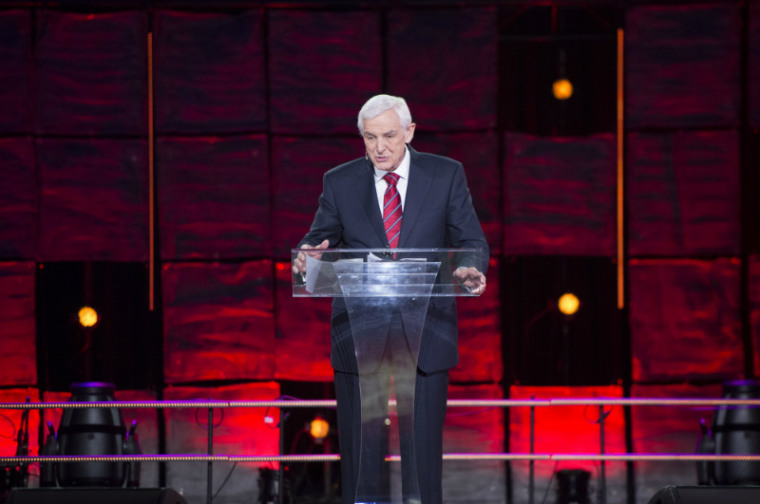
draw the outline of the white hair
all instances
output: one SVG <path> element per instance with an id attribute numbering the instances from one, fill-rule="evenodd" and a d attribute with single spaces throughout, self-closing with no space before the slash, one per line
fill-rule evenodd
<path id="1" fill-rule="evenodd" d="M 364 121 L 371 119 L 389 110 L 395 110 L 399 118 L 403 130 L 405 131 L 412 122 L 411 114 L 404 98 L 384 94 L 380 94 L 372 97 L 364 104 L 360 110 L 357 123 L 360 134 L 364 134 Z"/>

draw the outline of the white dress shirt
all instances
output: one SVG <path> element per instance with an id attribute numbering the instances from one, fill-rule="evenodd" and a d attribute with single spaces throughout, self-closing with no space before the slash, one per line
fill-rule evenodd
<path id="1" fill-rule="evenodd" d="M 395 171 L 391 172 L 396 174 L 400 177 L 396 186 L 400 196 L 403 210 L 404 206 L 410 168 L 410 156 L 409 149 L 405 148 L 405 154 L 402 161 Z M 373 167 L 375 174 L 375 182 L 377 197 L 381 215 L 383 212 L 385 191 L 389 184 L 382 178 L 389 172 L 380 170 Z"/>

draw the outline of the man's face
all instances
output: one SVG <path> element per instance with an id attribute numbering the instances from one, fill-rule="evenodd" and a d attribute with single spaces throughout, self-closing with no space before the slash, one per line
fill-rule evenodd
<path id="1" fill-rule="evenodd" d="M 411 123 L 407 129 L 403 130 L 398 114 L 393 110 L 388 110 L 369 120 L 363 122 L 364 130 L 363 137 L 367 153 L 375 167 L 380 170 L 390 172 L 396 170 L 405 156 L 405 144 L 412 141 L 415 124 Z"/>

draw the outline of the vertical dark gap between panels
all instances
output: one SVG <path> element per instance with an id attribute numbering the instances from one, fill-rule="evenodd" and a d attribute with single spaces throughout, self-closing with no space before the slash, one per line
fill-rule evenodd
<path id="1" fill-rule="evenodd" d="M 28 63 L 31 88 L 28 99 L 30 114 L 28 125 L 34 160 L 36 187 L 36 205 L 37 215 L 40 214 L 41 206 L 42 184 L 41 170 L 37 153 L 37 105 L 36 101 L 37 89 L 36 55 L 37 51 L 37 28 L 38 8 L 33 6 L 30 10 L 30 59 Z M 41 401 L 45 390 L 42 385 L 47 378 L 45 368 L 40 365 L 40 352 L 45 354 L 47 350 L 40 345 L 40 336 L 39 329 L 35 323 L 35 346 L 37 353 L 36 361 L 37 367 L 37 384 Z M 38 453 L 42 453 L 43 446 L 45 438 L 46 410 L 41 409 L 39 412 L 40 420 L 38 428 Z M 41 227 L 38 222 L 36 230 L 34 247 L 35 253 L 35 259 L 39 257 L 38 251 L 41 240 Z M 38 274 L 41 264 L 36 259 L 35 261 L 35 315 L 37 311 Z"/>
<path id="2" fill-rule="evenodd" d="M 152 383 L 158 401 L 163 400 L 165 384 L 163 364 L 164 359 L 162 275 L 161 260 L 159 205 L 158 190 L 158 171 L 161 167 L 157 164 L 157 135 L 155 127 L 155 110 L 157 109 L 156 78 L 158 68 L 155 49 L 156 43 L 154 27 L 155 11 L 150 1 L 146 7 L 147 29 L 152 38 L 151 57 L 153 67 L 149 69 L 153 77 L 153 113 L 148 117 L 153 124 L 153 157 L 152 161 L 154 167 L 152 180 L 153 190 L 153 255 L 154 272 L 152 285 L 153 293 L 153 311 L 149 313 L 150 329 L 152 335 L 151 340 L 159 342 L 153 353 L 153 367 L 156 371 Z M 158 453 L 163 454 L 167 453 L 167 430 L 165 414 L 165 410 L 161 409 L 156 412 Z M 158 464 L 158 484 L 162 487 L 166 487 L 167 477 L 167 469 L 165 461 Z"/>
<path id="3" fill-rule="evenodd" d="M 273 315 L 277 313 L 278 305 L 277 291 L 278 287 L 277 264 L 278 258 L 273 252 L 278 248 L 274 241 L 275 217 L 275 188 L 273 162 L 273 153 L 271 109 L 271 82 L 269 70 L 270 53 L 269 48 L 270 17 L 271 9 L 262 7 L 259 11 L 261 18 L 261 42 L 263 57 L 264 89 L 265 99 L 265 129 L 267 152 L 266 162 L 267 162 L 269 198 L 268 202 L 269 222 L 268 230 L 269 234 L 268 241 L 272 258 L 270 276 L 272 280 L 272 303 Z M 278 331 L 275 330 L 274 339 L 278 338 Z M 289 244 L 289 248 L 296 245 L 297 244 Z M 290 264 L 290 256 L 286 261 Z"/>
<path id="4" fill-rule="evenodd" d="M 503 189 L 500 193 L 498 205 L 500 220 L 503 216 L 505 203 L 503 190 L 505 181 L 504 172 L 505 155 L 504 136 L 505 131 L 503 114 L 500 112 L 504 109 L 502 89 L 504 77 L 501 70 L 505 65 L 503 48 L 500 41 L 501 21 L 505 16 L 505 9 L 502 5 L 497 10 L 497 65 L 497 93 L 495 106 L 497 107 L 495 135 L 497 135 L 497 168 L 499 172 L 499 186 Z M 511 363 L 512 353 L 505 335 L 510 334 L 504 316 L 500 316 L 500 343 L 502 359 L 502 397 L 510 399 L 510 390 L 512 382 L 511 371 L 513 367 Z M 506 274 L 505 263 L 507 259 L 503 249 L 504 237 L 503 224 L 500 228 L 498 248 L 501 252 L 498 258 L 499 266 L 499 292 L 503 294 L 503 287 L 506 283 L 505 272 Z M 507 504 L 513 504 L 513 494 L 512 465 L 510 461 L 505 461 L 504 469 L 506 501 Z M 503 423 L 504 442 L 503 449 L 505 453 L 510 453 L 511 417 L 511 408 L 504 408 Z"/>
<path id="5" fill-rule="evenodd" d="M 751 203 L 756 193 L 751 182 L 753 166 L 750 162 L 750 149 L 752 137 L 749 121 L 749 116 L 751 107 L 749 85 L 749 55 L 750 9 L 749 2 L 743 1 L 739 7 L 742 27 L 740 35 L 740 96 L 739 103 L 740 123 L 739 128 L 740 180 L 740 224 L 741 228 L 740 247 L 740 303 L 741 331 L 744 353 L 744 372 L 745 378 L 751 378 L 756 376 L 756 371 L 754 363 L 755 347 L 752 336 L 750 288 L 750 273 L 749 262 L 751 255 L 751 248 L 753 241 L 753 222 L 757 215 L 753 212 L 755 205 Z"/>
<path id="6" fill-rule="evenodd" d="M 388 24 L 389 8 L 382 8 L 378 11 L 380 23 L 381 57 L 381 89 L 382 93 L 392 93 L 392 90 L 389 90 L 389 80 L 388 76 L 389 72 L 388 41 L 388 32 L 389 34 Z"/>
<path id="7" fill-rule="evenodd" d="M 622 77 L 623 81 L 622 98 L 623 122 L 622 130 L 623 164 L 623 190 L 622 195 L 623 219 L 622 223 L 623 229 L 622 247 L 624 264 L 622 268 L 624 285 L 623 296 L 624 301 L 622 310 L 618 310 L 618 326 L 621 337 L 622 377 L 623 397 L 632 397 L 632 380 L 631 335 L 629 321 L 630 287 L 628 269 L 628 232 L 627 219 L 628 213 L 627 186 L 625 182 L 627 174 L 625 161 L 627 144 L 626 139 L 627 133 L 625 107 L 626 102 L 625 71 L 626 65 L 625 38 L 626 0 L 620 0 L 618 7 L 618 28 L 623 29 L 623 46 L 622 50 L 623 64 Z M 633 418 L 632 406 L 625 406 L 623 410 L 624 420 L 624 435 L 626 451 L 630 453 L 634 453 Z M 634 504 L 636 500 L 636 467 L 633 461 L 626 461 L 626 490 L 627 504 Z"/>

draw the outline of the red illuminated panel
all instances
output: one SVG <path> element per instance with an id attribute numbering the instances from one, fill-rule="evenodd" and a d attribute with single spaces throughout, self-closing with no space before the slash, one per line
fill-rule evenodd
<path id="1" fill-rule="evenodd" d="M 279 421 L 278 409 L 253 408 L 228 408 L 223 411 L 214 409 L 213 453 L 217 455 L 250 456 L 278 455 L 279 451 L 279 430 L 275 428 Z M 208 455 L 208 408 L 184 408 L 180 409 L 165 409 L 167 437 L 167 451 L 172 454 Z M 279 387 L 275 382 L 209 388 L 189 387 L 173 387 L 165 390 L 164 395 L 165 400 L 183 401 L 203 400 L 273 400 L 279 397 Z M 182 492 L 188 501 L 204 502 L 207 489 L 207 464 L 191 462 L 167 463 L 167 486 Z M 277 468 L 277 463 L 238 463 L 219 497 L 236 502 L 246 502 L 255 491 L 259 467 Z M 212 481 L 217 483 L 213 488 L 214 492 L 233 468 L 232 462 L 214 462 Z M 266 422 L 266 417 L 271 417 L 271 422 Z"/>
<path id="2" fill-rule="evenodd" d="M 563 406 L 541 406 L 535 408 L 535 453 L 550 454 L 570 453 L 575 454 L 600 454 L 599 405 L 579 405 Z M 510 388 L 510 399 L 531 399 L 622 398 L 622 388 L 618 386 L 576 387 L 551 386 L 536 387 L 515 385 Z M 510 452 L 515 453 L 530 453 L 530 408 L 521 406 L 510 409 Z M 605 406 L 605 453 L 625 453 L 623 408 L 619 406 Z M 593 462 L 573 462 L 572 464 L 586 469 L 593 468 Z"/>
<path id="3" fill-rule="evenodd" d="M 275 9 L 269 12 L 268 41 L 271 118 L 271 130 L 280 133 L 313 134 L 324 135 L 338 132 L 359 134 L 355 123 L 362 103 L 381 89 L 382 79 L 380 12 L 320 10 L 302 11 Z"/>
<path id="4" fill-rule="evenodd" d="M 283 137 L 275 136 L 272 140 L 272 186 L 275 197 L 273 203 L 273 241 L 276 257 L 290 260 L 290 250 L 296 246 L 308 231 L 318 207 L 318 198 L 322 191 L 322 178 L 325 172 L 342 163 L 364 156 L 364 145 L 357 132 L 356 137 L 348 139 L 338 138 L 331 139 Z"/>
<path id="5" fill-rule="evenodd" d="M 633 260 L 629 265 L 631 343 L 633 364 L 633 379 L 638 382 L 658 380 L 688 381 L 739 378 L 743 369 L 743 349 L 740 326 L 740 265 L 738 260 L 718 259 L 713 261 L 681 260 Z"/>
<path id="6" fill-rule="evenodd" d="M 276 335 L 275 354 L 276 378 L 284 380 L 332 381 L 333 373 L 330 364 L 330 319 L 332 298 L 293 298 L 292 293 L 292 276 L 290 262 L 277 262 L 276 267 Z"/>
<path id="7" fill-rule="evenodd" d="M 742 31 L 739 5 L 724 5 L 634 6 L 626 11 L 626 102 L 627 126 L 631 128 L 692 126 L 725 127 L 735 126 L 739 124 L 740 79 L 740 40 Z"/>
<path id="8" fill-rule="evenodd" d="M 138 11 L 91 13 L 75 13 L 48 9 L 37 12 L 36 41 L 35 48 L 37 133 L 62 135 L 145 134 L 147 130 L 147 13 Z"/>
<path id="9" fill-rule="evenodd" d="M 148 256 L 148 211 L 147 142 L 140 140 L 93 139 L 38 139 L 36 148 L 41 188 L 39 254 L 40 260 L 67 260 L 146 261 Z"/>
<path id="10" fill-rule="evenodd" d="M 266 115 L 264 57 L 262 33 L 263 16 L 261 11 L 204 13 L 157 10 L 154 15 L 156 92 L 156 128 L 159 133 L 171 132 L 210 133 L 262 130 L 267 125 Z"/>
<path id="11" fill-rule="evenodd" d="M 478 298 L 469 298 L 463 297 L 457 299 L 459 333 L 459 351 L 460 357 L 459 364 L 451 370 L 450 379 L 454 382 L 484 382 L 497 383 L 501 381 L 503 372 L 503 366 L 501 348 L 501 325 L 499 303 L 499 265 L 497 259 L 491 259 L 487 277 L 487 291 Z"/>
<path id="12" fill-rule="evenodd" d="M 628 186 L 629 252 L 633 255 L 657 255 L 738 254 L 740 249 L 740 222 L 739 135 L 737 131 L 712 131 L 708 132 L 684 132 L 629 135 L 627 143 L 628 171 L 627 182 Z"/>
<path id="13" fill-rule="evenodd" d="M 30 258 L 34 257 L 36 248 L 37 220 L 37 182 L 32 144 L 28 138 L 9 138 L 0 140 L 0 157 L 3 161 L 0 165 L 0 177 L 4 182 L 0 186 L 0 213 L 3 217 L 0 221 L 0 257 L 17 258 L 23 257 Z"/>
<path id="14" fill-rule="evenodd" d="M 463 163 L 473 203 L 489 245 L 491 255 L 498 255 L 501 249 L 502 230 L 501 217 L 501 182 L 498 167 L 498 139 L 494 133 L 471 133 L 424 135 L 418 132 L 412 143 L 413 147 L 419 151 L 432 153 L 450 157 Z"/>
<path id="15" fill-rule="evenodd" d="M 23 385 L 37 383 L 36 352 L 35 307 L 35 264 L 30 262 L 18 263 L 0 263 L 0 328 L 2 328 L 2 351 L 0 355 L 0 385 Z"/>
<path id="16" fill-rule="evenodd" d="M 423 131 L 469 130 L 493 128 L 497 125 L 498 39 L 497 10 L 493 8 L 468 8 L 464 9 L 393 9 L 388 16 L 388 57 L 389 87 L 397 94 L 406 98 L 414 120 Z"/>
<path id="17" fill-rule="evenodd" d="M 581 138 L 571 137 L 542 138 L 528 135 L 508 133 L 505 137 L 506 155 L 504 170 L 504 252 L 510 254 L 580 255 L 614 256 L 616 232 L 616 188 L 615 139 L 610 133 Z"/>
<path id="18" fill-rule="evenodd" d="M 709 427 L 712 420 L 713 408 L 701 406 L 661 406 L 633 406 L 632 411 L 632 426 L 633 450 L 637 453 L 676 454 L 694 454 L 701 435 L 699 424 L 700 419 L 704 419 Z M 636 463 L 637 491 L 644 495 L 652 495 L 661 488 L 667 485 L 696 485 L 696 466 L 695 462 L 669 461 L 642 461 Z M 698 387 L 691 385 L 676 384 L 651 386 L 643 385 L 634 385 L 631 392 L 631 398 L 651 398 L 657 400 L 665 400 L 669 398 L 720 398 L 722 394 L 721 387 L 717 385 Z"/>
<path id="19" fill-rule="evenodd" d="M 0 32 L 4 35 L 3 42 L 0 48 L 0 59 L 3 63 L 0 67 L 0 82 L 3 82 L 3 93 L 0 93 L 0 108 L 3 112 L 0 116 L 0 132 L 28 132 L 31 128 L 30 102 L 32 45 L 30 41 L 31 37 L 31 10 L 11 10 L 0 12 Z"/>
<path id="20" fill-rule="evenodd" d="M 749 256 L 749 278 L 748 282 L 749 294 L 750 326 L 751 326 L 752 340 L 754 343 L 754 363 L 755 369 L 760 369 L 760 256 L 756 255 Z"/>
<path id="21" fill-rule="evenodd" d="M 274 339 L 272 262 L 266 260 L 239 264 L 177 263 L 163 265 L 164 328 L 165 332 L 164 371 L 166 383 L 203 380 L 270 379 L 274 376 Z"/>
<path id="22" fill-rule="evenodd" d="M 600 427 L 599 423 L 600 409 L 599 405 L 580 405 L 576 406 L 543 406 L 535 408 L 535 454 L 599 454 L 601 447 Z M 519 385 L 510 387 L 510 399 L 620 398 L 624 395 L 620 386 L 581 387 L 532 387 Z M 535 465 L 536 488 L 540 490 L 536 503 L 548 486 L 553 472 L 568 469 L 581 469 L 591 472 L 591 487 L 600 488 L 600 462 L 586 461 L 537 461 Z M 607 415 L 604 420 L 604 451 L 608 454 L 625 452 L 623 407 L 619 406 L 605 406 L 604 410 Z M 530 453 L 530 407 L 515 407 L 510 410 L 510 453 Z M 622 496 L 625 491 L 625 463 L 609 463 L 605 464 L 607 493 L 619 492 Z M 528 462 L 517 462 L 512 464 L 515 493 L 518 501 L 527 502 L 529 475 Z"/>
<path id="23" fill-rule="evenodd" d="M 267 143 L 263 135 L 225 138 L 208 137 L 158 139 L 158 206 L 160 214 L 161 254 L 164 259 L 208 258 L 213 259 L 271 255 L 270 228 L 270 194 Z"/>
<path id="24" fill-rule="evenodd" d="M 24 410 L 1 410 L 0 413 L 0 450 L 0 456 L 17 456 L 19 445 L 19 431 Z M 9 388 L 0 390 L 0 403 L 9 403 L 40 402 L 38 389 L 29 388 Z M 28 414 L 28 455 L 34 456 L 38 455 L 38 438 L 39 416 L 36 409 Z M 29 473 L 36 473 L 36 467 L 31 467 Z"/>

